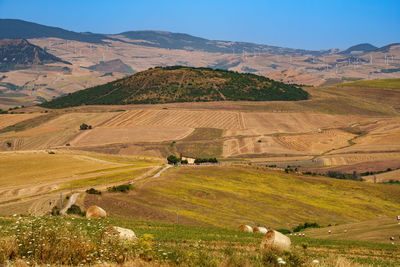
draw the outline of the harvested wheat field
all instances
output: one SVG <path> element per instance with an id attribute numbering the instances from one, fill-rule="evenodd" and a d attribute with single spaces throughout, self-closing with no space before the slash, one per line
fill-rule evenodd
<path id="1" fill-rule="evenodd" d="M 339 153 L 330 155 L 328 154 L 318 158 L 323 161 L 324 165 L 330 166 L 331 165 L 346 165 L 359 163 L 364 162 L 389 161 L 396 160 L 400 159 L 400 152 L 389 152 L 385 153 L 383 152 L 381 153 L 369 153 L 341 154 Z"/>
<path id="2" fill-rule="evenodd" d="M 391 243 L 390 237 L 394 236 L 396 239 L 395 241 L 398 245 L 400 233 L 400 225 L 397 221 L 395 215 L 390 217 L 382 217 L 371 220 L 360 222 L 340 225 L 315 229 L 307 230 L 306 232 L 307 236 L 326 239 L 347 240 L 368 241 L 372 242 L 387 243 Z M 329 229 L 332 233 L 328 234 Z"/>
<path id="3" fill-rule="evenodd" d="M 346 153 L 363 152 L 361 153 L 370 152 L 396 152 L 400 151 L 400 133 L 384 133 L 380 134 L 370 134 L 361 137 L 354 140 L 355 145 L 335 151 L 334 153 Z"/>
<path id="4" fill-rule="evenodd" d="M 73 146 L 92 146 L 116 143 L 148 142 L 157 142 L 169 140 L 178 140 L 183 138 L 190 134 L 193 130 L 193 128 L 183 127 L 176 127 L 172 128 L 162 127 L 152 127 L 140 126 L 135 128 L 115 127 L 117 128 L 103 127 L 99 127 L 82 133 L 69 143 Z"/>
<path id="5" fill-rule="evenodd" d="M 39 116 L 44 114 L 37 113 L 33 113 L 31 114 L 0 114 L 0 129 L 13 125 L 22 121 L 23 121 Z"/>
<path id="6" fill-rule="evenodd" d="M 234 157 L 242 155 L 261 154 L 301 154 L 301 152 L 289 148 L 282 145 L 275 137 L 269 136 L 262 136 L 258 137 L 248 137 L 227 139 L 223 144 L 223 157 Z"/>
<path id="7" fill-rule="evenodd" d="M 80 133 L 79 126 L 83 123 L 91 125 L 94 127 L 106 120 L 116 115 L 116 113 L 110 112 L 106 113 L 69 113 L 58 116 L 51 120 L 32 128 L 16 132 L 7 132 L 0 135 L 0 141 L 13 143 L 10 149 L 15 150 L 38 149 L 45 149 L 51 147 L 64 145 L 69 142 L 71 138 Z"/>
<path id="8" fill-rule="evenodd" d="M 400 169 L 392 171 L 391 171 L 379 174 L 374 175 L 364 176 L 363 179 L 367 180 L 365 181 L 373 182 L 375 177 L 377 182 L 387 182 L 391 180 L 398 181 L 400 181 Z M 400 168 L 400 164 L 399 163 L 398 168 Z"/>
<path id="9" fill-rule="evenodd" d="M 100 160 L 95 157 L 84 155 L 64 153 L 57 151 L 56 154 L 50 154 L 45 151 L 26 151 L 22 152 L 0 152 L 0 186 L 6 186 L 30 184 L 59 179 L 60 178 L 69 177 L 80 173 L 115 167 L 124 166 L 124 164 Z"/>
<path id="10" fill-rule="evenodd" d="M 245 131 L 227 131 L 225 135 L 228 136 L 255 134 L 291 133 L 303 133 L 315 131 L 321 128 L 338 128 L 348 126 L 354 123 L 372 120 L 366 117 L 335 115 L 316 113 L 255 113 L 249 112 L 247 113 L 242 113 L 244 122 Z"/>
<path id="11" fill-rule="evenodd" d="M 103 125 L 106 127 L 121 127 L 144 126 L 174 126 L 196 128 L 208 128 L 231 129 L 243 129 L 243 122 L 239 112 L 220 111 L 192 110 L 162 110 L 134 110 L 125 112 L 114 118 Z"/>
<path id="12" fill-rule="evenodd" d="M 328 130 L 324 130 L 318 133 L 303 134 L 297 135 L 280 135 L 278 138 L 281 144 L 289 149 L 292 149 L 309 153 L 322 153 L 329 150 L 335 149 L 349 145 L 349 140 L 355 137 L 355 135 L 341 130 L 333 129 Z"/>

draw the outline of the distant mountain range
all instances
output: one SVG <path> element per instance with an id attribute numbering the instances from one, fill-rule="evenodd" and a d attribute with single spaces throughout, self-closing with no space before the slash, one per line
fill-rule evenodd
<path id="1" fill-rule="evenodd" d="M 70 63 L 63 60 L 53 55 L 48 53 L 42 48 L 32 44 L 26 40 L 22 39 L 6 39 L 4 40 L 0 40 L 0 72 L 4 72 L 12 70 L 21 69 L 34 65 L 40 65 L 52 63 L 59 62 L 70 65 Z"/>
<path id="2" fill-rule="evenodd" d="M 307 54 L 315 56 L 320 56 L 326 54 L 338 53 L 349 54 L 354 51 L 369 52 L 379 49 L 371 44 L 361 44 L 351 47 L 344 51 L 339 51 L 335 49 L 314 51 L 310 50 L 286 48 L 275 46 L 245 42 L 238 42 L 211 40 L 182 33 L 175 33 L 160 31 L 129 31 L 118 34 L 102 34 L 86 32 L 80 33 L 49 26 L 40 25 L 40 24 L 13 19 L 0 19 L 0 39 L 20 39 L 43 38 L 51 37 L 69 40 L 98 44 L 106 44 L 106 40 L 117 40 L 121 42 L 137 44 L 144 46 L 171 49 L 198 50 L 210 52 L 230 53 L 234 54 L 251 53 L 265 53 L 281 55 L 294 54 Z"/>

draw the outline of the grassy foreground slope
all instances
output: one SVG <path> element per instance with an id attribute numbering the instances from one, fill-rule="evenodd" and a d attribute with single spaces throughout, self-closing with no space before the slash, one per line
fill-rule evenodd
<path id="1" fill-rule="evenodd" d="M 303 176 L 253 167 L 237 166 L 229 167 L 217 166 L 215 167 L 180 167 L 168 169 L 161 177 L 142 181 L 135 185 L 136 192 L 125 194 L 113 194 L 105 193 L 101 197 L 87 196 L 85 202 L 87 206 L 96 203 L 110 212 L 112 216 L 168 221 L 176 222 L 176 212 L 178 211 L 180 222 L 190 224 L 218 226 L 228 228 L 234 228 L 243 223 L 254 225 L 264 225 L 279 228 L 290 228 L 294 225 L 308 221 L 315 221 L 322 225 L 360 221 L 374 218 L 380 215 L 394 216 L 397 212 L 400 201 L 400 186 L 380 185 L 326 178 Z"/>
<path id="2" fill-rule="evenodd" d="M 253 74 L 243 74 L 231 71 L 221 70 L 216 70 L 208 68 L 176 67 L 158 67 L 141 72 L 117 81 L 76 92 L 49 102 L 42 104 L 43 107 L 54 108 L 61 108 L 73 106 L 88 105 L 105 105 L 152 103 L 186 102 L 203 101 L 244 100 L 257 101 L 269 101 L 284 100 L 288 101 L 299 100 L 303 100 L 308 98 L 308 93 L 298 87 L 271 80 L 262 76 L 258 76 Z"/>
<path id="3" fill-rule="evenodd" d="M 262 234 L 240 232 L 223 228 L 191 226 L 145 221 L 139 221 L 115 219 L 93 220 L 63 217 L 29 217 L 16 215 L 11 217 L 0 217 L 0 226 L 2 230 L 0 234 L 0 264 L 22 266 L 38 265 L 101 266 L 128 266 L 278 266 L 278 256 L 286 261 L 286 266 L 359 266 L 358 263 L 379 266 L 395 266 L 400 258 L 399 250 L 397 245 L 350 241 L 322 240 L 303 237 L 291 237 L 292 245 L 291 252 L 282 253 L 271 251 L 260 251 L 259 246 L 262 238 Z M 132 229 L 138 237 L 137 241 L 119 242 L 110 232 L 109 226 L 118 226 Z M 315 260 L 319 260 L 319 264 L 311 263 Z"/>

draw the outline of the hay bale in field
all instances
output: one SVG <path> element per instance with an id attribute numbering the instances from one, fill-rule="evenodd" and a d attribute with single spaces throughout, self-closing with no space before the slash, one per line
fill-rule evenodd
<path id="1" fill-rule="evenodd" d="M 248 232 L 253 232 L 253 228 L 251 226 L 247 225 L 240 225 L 238 228 L 239 231 Z"/>
<path id="2" fill-rule="evenodd" d="M 101 208 L 97 206 L 91 206 L 87 209 L 86 214 L 86 218 L 106 218 L 107 214 L 106 211 Z"/>
<path id="3" fill-rule="evenodd" d="M 255 233 L 259 233 L 266 234 L 268 230 L 266 229 L 268 228 L 262 227 L 257 227 L 257 226 L 253 228 L 253 232 Z"/>
<path id="4" fill-rule="evenodd" d="M 261 250 L 267 249 L 281 251 L 289 251 L 290 249 L 291 243 L 290 238 L 274 230 L 270 229 L 266 233 L 263 238 L 260 246 Z"/>
<path id="5" fill-rule="evenodd" d="M 112 236 L 117 236 L 121 241 L 128 240 L 136 240 L 137 238 L 134 232 L 130 229 L 115 226 L 111 226 L 107 228 L 106 228 L 105 232 L 106 236 L 106 238 Z"/>

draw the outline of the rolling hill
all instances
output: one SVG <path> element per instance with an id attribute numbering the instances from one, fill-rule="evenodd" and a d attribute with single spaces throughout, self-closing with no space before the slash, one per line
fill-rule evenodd
<path id="1" fill-rule="evenodd" d="M 270 79 L 252 74 L 241 74 L 236 72 L 223 70 L 215 70 L 207 68 L 198 68 L 176 66 L 172 67 L 157 67 L 141 72 L 120 80 L 73 93 L 43 104 L 43 107 L 54 108 L 61 108 L 73 106 L 88 105 L 100 105 L 154 103 L 189 102 L 208 101 L 221 101 L 228 100 L 235 101 L 239 100 L 258 101 L 272 101 L 281 100 L 290 101 L 303 100 L 308 98 L 308 93 L 298 87 L 274 81 Z"/>
<path id="2" fill-rule="evenodd" d="M 45 64 L 59 62 L 71 65 L 70 63 L 63 60 L 53 55 L 48 53 L 40 47 L 32 44 L 24 39 L 6 39 L 4 40 L 0 40 L 0 72 L 4 72 L 17 69 L 26 68 L 33 65 L 41 65 Z"/>
<path id="3" fill-rule="evenodd" d="M 373 51 L 379 48 L 368 43 L 362 43 L 364 44 L 360 44 L 352 46 L 345 50 L 346 51 L 341 52 L 341 54 L 345 54 L 360 53 L 364 53 Z"/>
<path id="4" fill-rule="evenodd" d="M 127 73 L 132 74 L 136 72 L 130 67 L 131 66 L 125 64 L 122 60 L 118 59 L 113 59 L 115 60 L 106 61 L 102 61 L 98 64 L 93 65 L 89 67 L 88 68 L 88 69 L 101 72 L 112 72 Z"/>
<path id="5" fill-rule="evenodd" d="M 101 34 L 85 33 L 79 33 L 62 29 L 61 28 L 48 26 L 16 19 L 0 19 L 0 39 L 21 39 L 42 38 L 51 37 L 63 39 L 72 40 L 83 42 L 100 44 L 104 44 L 104 39 L 110 39 L 105 36 Z"/>

